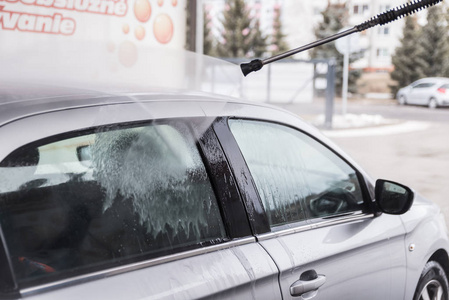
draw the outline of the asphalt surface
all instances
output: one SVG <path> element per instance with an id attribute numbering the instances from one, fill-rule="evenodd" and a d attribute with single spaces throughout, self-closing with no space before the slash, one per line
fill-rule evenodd
<path id="1" fill-rule="evenodd" d="M 442 108 L 431 110 L 425 107 L 413 106 L 398 106 L 394 100 L 360 100 L 348 102 L 348 113 L 357 114 L 380 115 L 387 120 L 393 121 L 389 125 L 377 126 L 369 126 L 357 129 L 357 134 L 353 134 L 355 129 L 351 128 L 326 132 L 331 139 L 356 160 L 373 179 L 382 178 L 399 182 L 409 186 L 422 195 L 438 204 L 445 215 L 447 224 L 449 225 L 449 108 Z M 281 106 L 303 117 L 307 120 L 312 120 L 316 115 L 324 113 L 324 101 L 317 101 L 310 104 L 290 104 Z M 393 129 L 399 125 L 409 129 L 401 132 Z M 341 106 L 336 102 L 335 111 L 338 115 Z M 378 133 L 373 135 L 373 131 Z"/>

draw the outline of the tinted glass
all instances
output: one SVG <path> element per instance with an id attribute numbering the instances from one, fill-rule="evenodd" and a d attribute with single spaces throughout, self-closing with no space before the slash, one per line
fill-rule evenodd
<path id="1" fill-rule="evenodd" d="M 327 148 L 308 136 L 298 131 L 288 127 L 276 124 L 255 121 L 231 120 L 230 126 L 248 166 L 253 176 L 256 186 L 268 215 L 271 226 L 275 226 L 304 220 L 308 217 L 324 217 L 359 210 L 363 202 L 360 186 L 355 171 L 341 159 Z"/>
<path id="2" fill-rule="evenodd" d="M 87 270 L 159 256 L 222 241 L 226 236 L 215 196 L 195 142 L 186 127 L 179 125 L 173 126 L 165 124 L 130 128 L 111 128 L 72 138 L 61 139 L 51 143 L 19 149 L 0 163 L 0 221 L 19 282 L 25 282 L 38 278 L 50 278 L 82 273 Z"/>
<path id="3" fill-rule="evenodd" d="M 417 88 L 427 88 L 431 87 L 435 85 L 435 83 L 421 83 L 413 87 L 416 89 Z"/>

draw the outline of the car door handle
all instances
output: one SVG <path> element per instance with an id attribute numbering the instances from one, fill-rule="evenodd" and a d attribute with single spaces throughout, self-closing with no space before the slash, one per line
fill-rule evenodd
<path id="1" fill-rule="evenodd" d="M 325 283 L 326 279 L 327 278 L 323 275 L 317 275 L 317 274 L 314 270 L 310 270 L 303 273 L 298 281 L 294 282 L 290 287 L 290 292 L 291 296 L 300 296 L 306 293 L 317 290 L 320 287 Z"/>

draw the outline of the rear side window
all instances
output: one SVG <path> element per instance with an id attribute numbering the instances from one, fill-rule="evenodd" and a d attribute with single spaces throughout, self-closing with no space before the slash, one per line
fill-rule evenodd
<path id="1" fill-rule="evenodd" d="M 66 138 L 32 147 L 26 147 L 14 152 L 0 163 L 0 221 L 17 279 L 22 283 L 38 280 L 46 281 L 119 264 L 165 255 L 226 240 L 226 234 L 215 196 L 195 141 L 185 125 L 161 124 L 129 128 L 114 127 L 71 138 Z"/>
<path id="2" fill-rule="evenodd" d="M 344 213 L 361 210 L 363 203 L 361 190 L 355 170 L 330 150 L 308 136 L 296 130 L 282 125 L 258 121 L 230 120 L 230 127 L 251 172 L 256 186 L 268 216 L 271 227 L 302 221 L 308 218 L 321 218 Z"/>

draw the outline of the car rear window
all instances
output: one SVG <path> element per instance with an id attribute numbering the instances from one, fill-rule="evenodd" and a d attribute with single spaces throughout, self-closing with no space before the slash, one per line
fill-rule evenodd
<path id="1" fill-rule="evenodd" d="M 17 280 L 25 286 L 33 283 L 58 279 L 126 263 L 153 258 L 226 240 L 226 234 L 215 195 L 195 141 L 186 125 L 159 124 L 134 127 L 115 126 L 72 137 L 56 138 L 48 143 L 36 143 L 13 152 L 0 163 L 0 197 L 0 222 Z"/>

